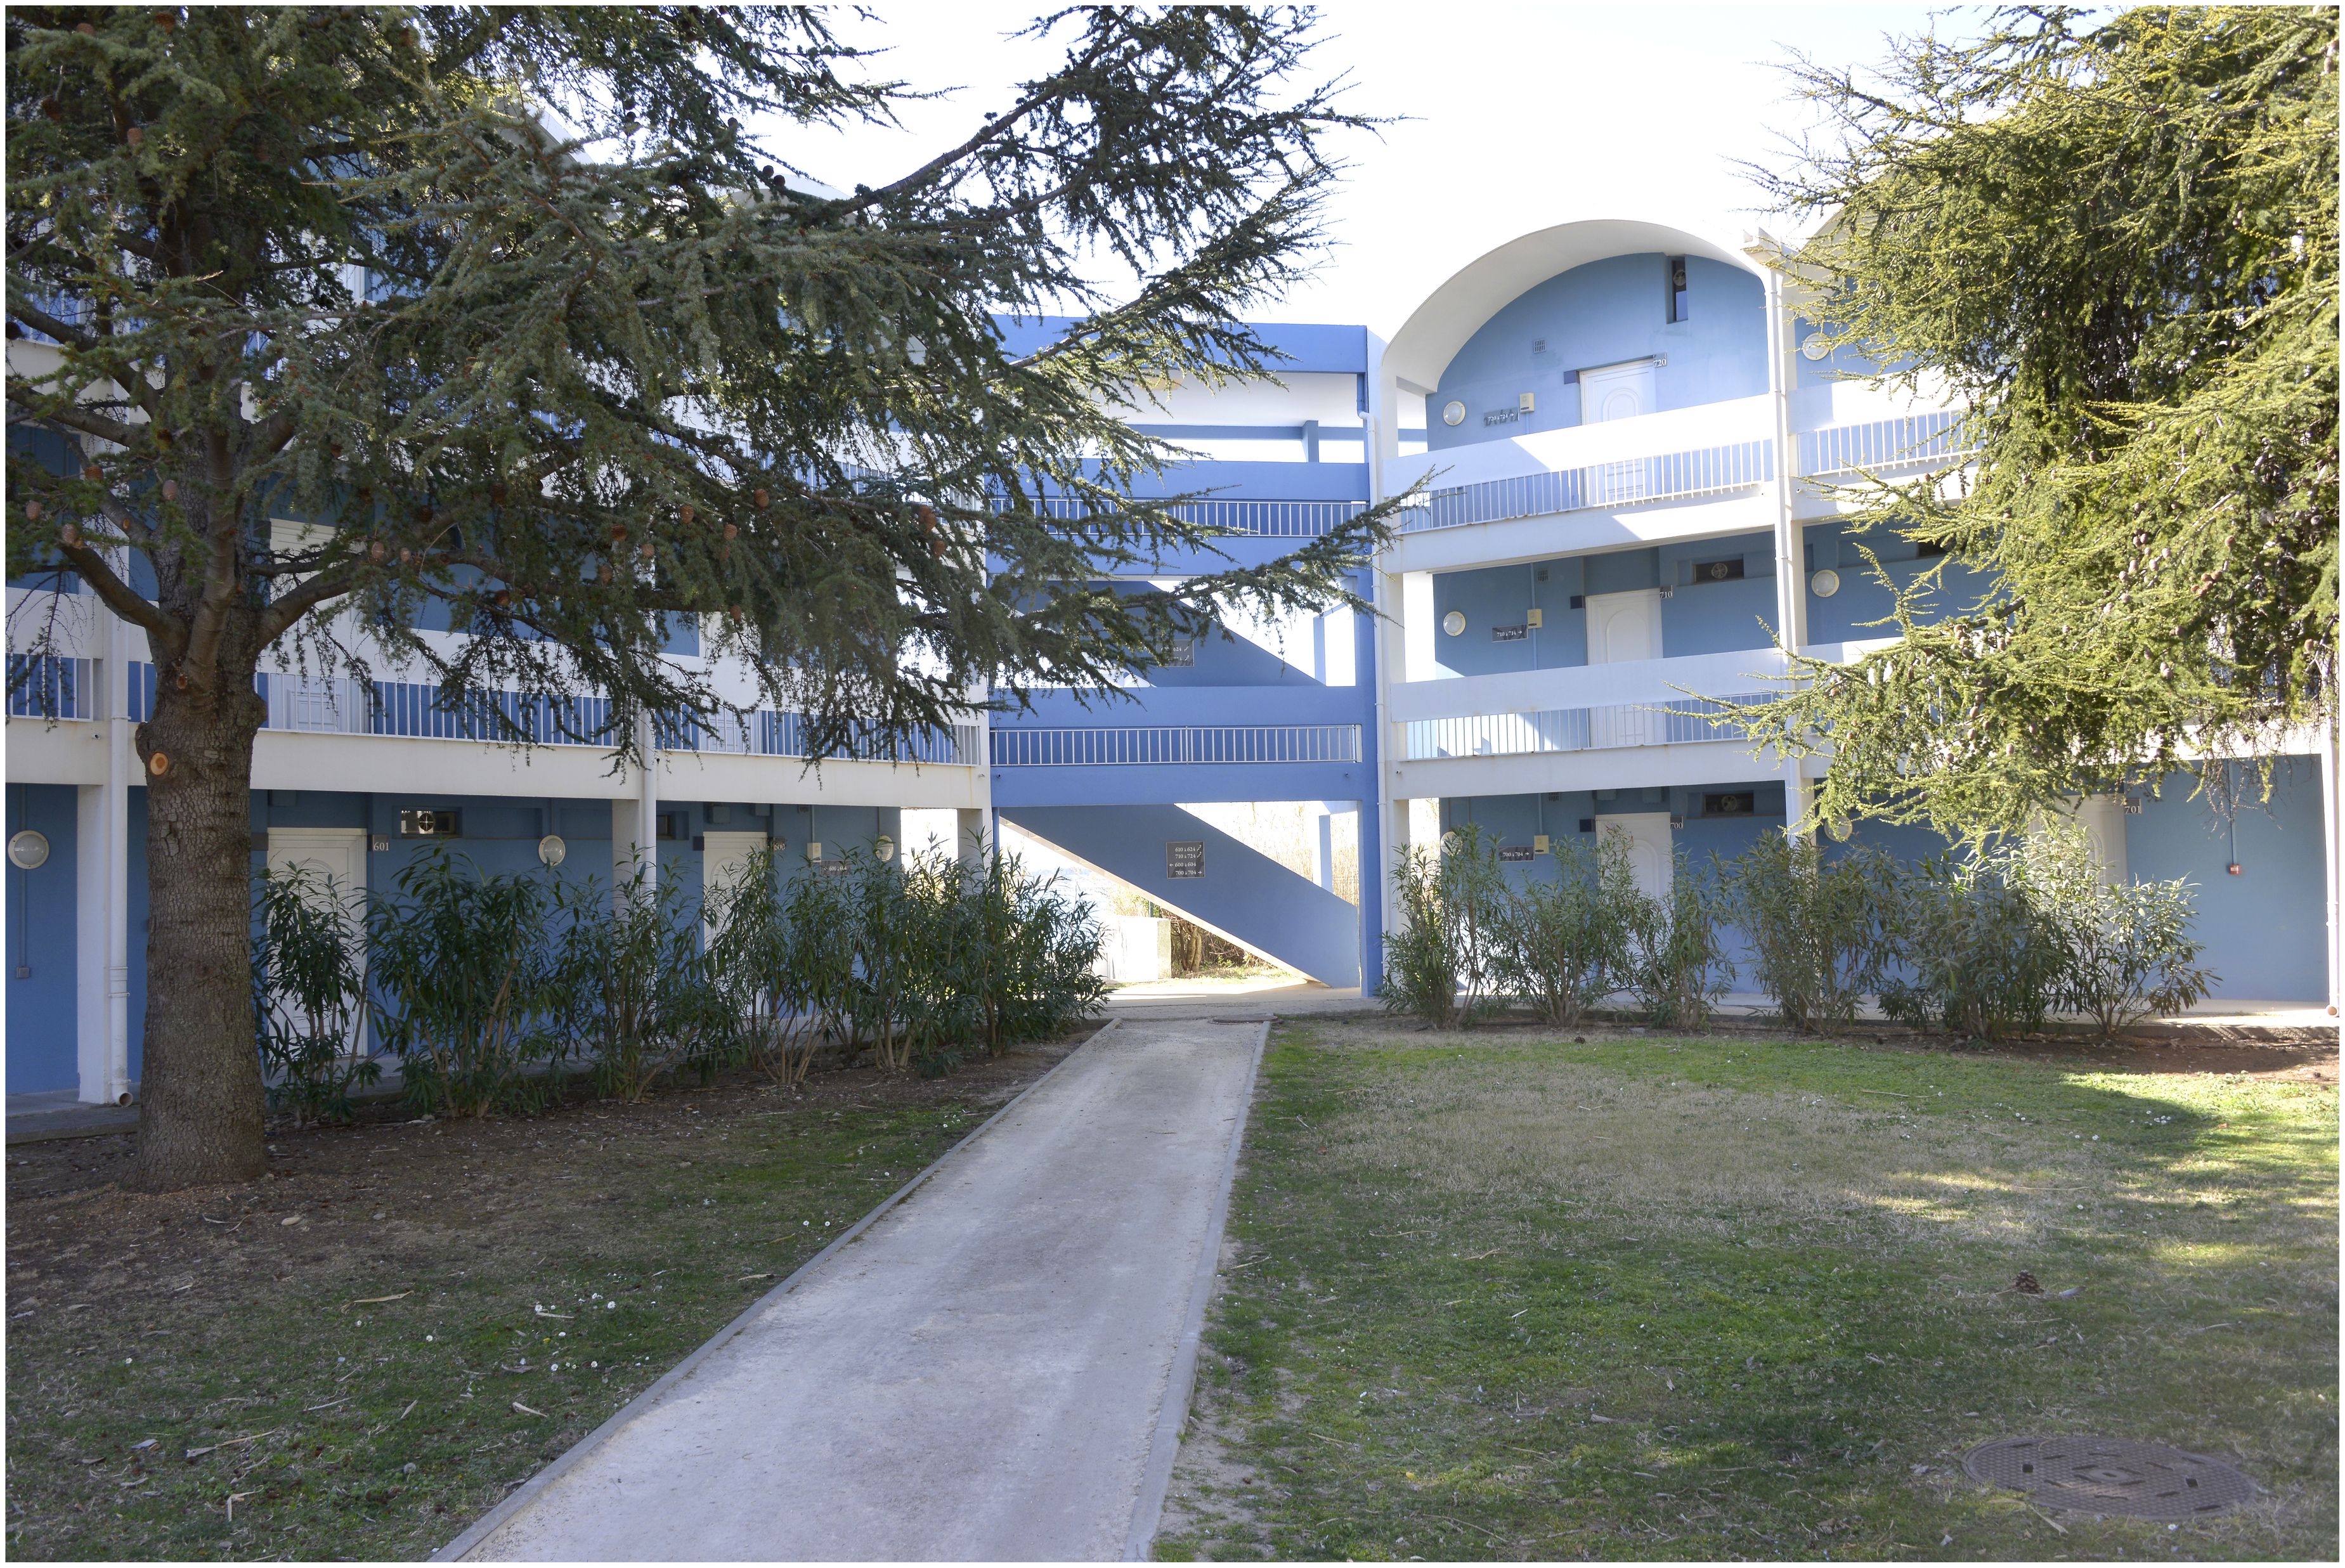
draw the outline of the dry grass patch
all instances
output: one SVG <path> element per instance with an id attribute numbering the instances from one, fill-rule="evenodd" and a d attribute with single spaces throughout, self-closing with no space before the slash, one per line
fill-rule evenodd
<path id="1" fill-rule="evenodd" d="M 2105 1063 L 1873 1050 L 1812 1042 L 1441 1035 L 1326 1021 L 1275 1034 L 1242 1172 L 1196 1420 L 1211 1465 L 1183 1465 L 1160 1554 L 1225 1557 L 2281 1557 L 2333 1555 L 2337 1538 L 2337 1118 L 2332 1085 L 2220 1075 L 2129 1075 Z M 2267 1489 L 2253 1507 L 2182 1527 L 2040 1514 L 1961 1475 L 1960 1455 L 1989 1437 L 2078 1431 L 2172 1443 L 2237 1462 Z M 2010 1289 L 2025 1269 L 2047 1293 Z"/>

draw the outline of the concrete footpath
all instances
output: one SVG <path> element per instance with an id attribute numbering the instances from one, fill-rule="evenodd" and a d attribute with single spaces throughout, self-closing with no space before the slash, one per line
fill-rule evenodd
<path id="1" fill-rule="evenodd" d="M 1265 1022 L 1116 1020 L 911 1185 L 892 1204 L 813 1261 L 447 1548 L 441 1558 L 520 1560 L 1111 1560 L 1143 1554 L 1162 1502 Z"/>

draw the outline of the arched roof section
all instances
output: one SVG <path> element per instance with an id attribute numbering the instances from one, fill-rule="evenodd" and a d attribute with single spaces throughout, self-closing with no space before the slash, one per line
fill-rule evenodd
<path id="1" fill-rule="evenodd" d="M 1648 220 L 1604 218 L 1562 224 L 1525 235 L 1497 248 L 1462 268 L 1424 299 L 1386 346 L 1383 359 L 1385 373 L 1415 390 L 1428 391 L 1436 386 L 1448 363 L 1480 328 L 1507 305 L 1543 281 L 1587 263 L 1619 255 L 1651 252 L 1700 256 L 1764 278 L 1768 268 L 1741 248 L 1684 228 Z"/>

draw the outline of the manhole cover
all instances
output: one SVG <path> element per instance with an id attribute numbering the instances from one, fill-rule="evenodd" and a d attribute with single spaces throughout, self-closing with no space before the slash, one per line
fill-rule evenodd
<path id="1" fill-rule="evenodd" d="M 2259 1490 L 2248 1477 L 2226 1463 L 2161 1445 L 2090 1437 L 2045 1437 L 1996 1440 L 1973 1450 L 1964 1459 L 1964 1470 L 1978 1482 L 2025 1492 L 2038 1503 L 2079 1512 L 2172 1520 L 2221 1513 L 2253 1498 Z"/>

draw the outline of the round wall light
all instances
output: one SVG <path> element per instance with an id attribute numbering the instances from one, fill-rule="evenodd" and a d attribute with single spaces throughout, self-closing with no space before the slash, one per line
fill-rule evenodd
<path id="1" fill-rule="evenodd" d="M 50 853 L 49 843 L 45 835 L 34 830 L 18 831 L 8 840 L 8 856 L 11 864 L 18 868 L 29 871 L 39 868 L 46 864 Z"/>
<path id="2" fill-rule="evenodd" d="M 896 852 L 896 843 L 890 835 L 881 835 L 875 839 L 873 845 L 873 852 L 877 858 L 883 863 L 891 861 Z"/>
<path id="3" fill-rule="evenodd" d="M 1836 594 L 1842 585 L 1839 574 L 1835 570 L 1828 568 L 1820 570 L 1813 573 L 1811 584 L 1812 592 L 1819 598 L 1829 598 Z"/>
<path id="4" fill-rule="evenodd" d="M 1466 418 L 1467 410 L 1462 401 L 1452 400 L 1445 405 L 1442 411 L 1442 418 L 1445 424 L 1453 427 L 1460 425 Z"/>
<path id="5" fill-rule="evenodd" d="M 1824 332 L 1818 331 L 1808 334 L 1802 343 L 1801 351 L 1803 357 L 1812 362 L 1821 361 L 1830 357 L 1832 351 L 1832 347 Z"/>
<path id="6" fill-rule="evenodd" d="M 1454 637 L 1463 634 L 1467 622 L 1466 618 L 1460 611 L 1453 610 L 1444 616 L 1441 624 L 1446 633 Z"/>
<path id="7" fill-rule="evenodd" d="M 566 845 L 559 835 L 548 835 L 541 838 L 537 845 L 538 857 L 543 865 L 550 868 L 560 867 L 566 856 Z"/>

